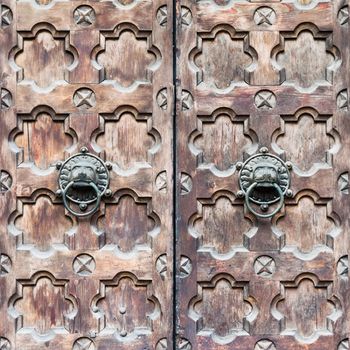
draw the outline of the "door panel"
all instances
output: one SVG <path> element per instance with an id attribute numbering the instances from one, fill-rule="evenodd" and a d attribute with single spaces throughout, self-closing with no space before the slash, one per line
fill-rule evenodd
<path id="1" fill-rule="evenodd" d="M 172 134 L 172 7 L 165 1 L 25 1 L 5 0 L 1 2 L 0 57 L 1 75 L 0 230 L 0 250 L 1 258 L 0 281 L 0 349 L 159 349 L 172 346 Z M 92 217 L 80 218 L 65 209 L 62 198 L 57 195 L 59 171 L 55 168 L 61 168 L 62 179 L 72 175 L 75 170 L 82 176 L 94 170 L 99 186 L 105 184 L 108 171 L 110 196 L 103 198 L 98 210 Z M 89 199 L 96 199 L 100 187 L 89 187 L 92 195 L 77 207 L 68 189 L 64 192 L 77 213 L 84 214 Z M 60 164 L 85 148 L 82 158 L 73 158 L 74 165 Z"/>
<path id="2" fill-rule="evenodd" d="M 349 347 L 349 276 L 348 272 L 349 228 L 348 212 L 349 204 L 349 102 L 348 97 L 349 75 L 349 5 L 347 1 L 222 1 L 207 0 L 195 2 L 183 1 L 178 5 L 177 40 L 178 59 L 177 64 L 177 127 L 178 225 L 177 270 L 178 349 L 345 349 Z M 261 152 L 260 162 L 269 159 L 265 151 L 291 165 L 290 173 L 292 198 L 285 198 L 283 207 L 271 218 L 260 218 L 277 207 L 259 202 L 259 196 L 248 197 L 248 203 L 259 215 L 254 215 L 246 206 L 239 176 L 249 183 L 252 170 L 241 164 Z M 265 172 L 265 180 L 273 175 Z"/>

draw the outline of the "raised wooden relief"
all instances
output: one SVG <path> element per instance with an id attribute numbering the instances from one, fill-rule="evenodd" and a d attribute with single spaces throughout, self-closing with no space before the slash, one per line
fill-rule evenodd
<path id="1" fill-rule="evenodd" d="M 172 348 L 173 290 L 172 276 L 173 240 L 172 215 L 172 137 L 173 133 L 172 42 L 172 6 L 168 1 L 109 1 L 5 0 L 0 3 L 0 66 L 1 70 L 0 93 L 0 349 L 13 350 L 151 349 Z M 100 188 L 107 189 L 94 216 L 78 217 L 64 208 L 63 199 L 69 196 L 74 205 L 79 204 L 79 196 L 59 189 L 59 170 L 64 165 L 60 178 L 66 186 L 75 186 L 70 177 L 77 173 L 79 180 L 91 175 L 97 181 L 85 198 L 87 202 L 97 196 Z M 63 162 L 80 151 L 80 157 L 70 163 Z M 155 97 L 161 93 L 165 100 L 160 107 Z"/>
<path id="2" fill-rule="evenodd" d="M 179 215 L 177 257 L 177 347 L 186 349 L 299 350 L 328 349 L 343 350 L 349 348 L 350 325 L 349 310 L 349 158 L 350 152 L 349 129 L 349 2 L 344 0 L 249 0 L 203 0 L 195 2 L 180 0 L 177 13 L 177 203 Z M 268 201 L 276 200 L 273 194 L 269 197 L 269 186 L 265 187 L 266 201 L 261 203 L 256 191 L 257 182 L 244 193 L 239 178 L 249 187 L 252 177 L 271 185 L 279 175 L 287 187 L 280 209 L 270 218 L 263 218 L 263 212 L 270 214 Z M 259 153 L 260 161 L 244 166 L 245 160 Z M 191 98 L 191 104 L 185 109 L 183 99 L 184 93 Z M 259 214 L 250 208 L 257 203 L 261 206 Z M 250 192 L 251 200 L 243 200 Z M 276 169 L 270 164 L 280 164 Z"/>

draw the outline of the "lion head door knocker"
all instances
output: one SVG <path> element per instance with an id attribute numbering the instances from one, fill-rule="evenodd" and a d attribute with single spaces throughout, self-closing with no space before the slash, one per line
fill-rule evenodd
<path id="1" fill-rule="evenodd" d="M 59 189 L 56 194 L 62 197 L 64 206 L 69 212 L 78 217 L 85 217 L 91 215 L 97 211 L 103 196 L 112 196 L 112 191 L 108 189 L 109 183 L 109 171 L 112 167 L 111 163 L 106 163 L 98 157 L 89 153 L 87 148 L 83 146 L 81 153 L 75 154 L 62 163 L 57 163 L 57 168 L 59 171 L 58 181 Z"/>
<path id="2" fill-rule="evenodd" d="M 292 197 L 293 193 L 290 189 L 290 170 L 293 168 L 290 162 L 285 162 L 278 157 L 269 153 L 267 148 L 263 147 L 258 154 L 252 156 L 243 163 L 237 163 L 236 167 L 240 170 L 239 179 L 240 190 L 237 197 L 244 198 L 246 205 L 249 211 L 259 218 L 270 218 L 280 211 L 283 206 L 285 197 Z M 269 212 L 270 205 L 274 205 L 276 207 Z"/>

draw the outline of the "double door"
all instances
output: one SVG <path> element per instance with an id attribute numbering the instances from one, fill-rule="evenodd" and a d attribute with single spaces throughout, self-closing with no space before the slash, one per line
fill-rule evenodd
<path id="1" fill-rule="evenodd" d="M 137 0 L 82 1 L 46 0 L 0 0 L 0 48 L 0 349 L 11 350 L 197 349 L 248 350 L 344 350 L 349 348 L 350 319 L 348 257 L 349 247 L 349 208 L 350 134 L 349 89 L 349 4 L 347 0 L 201 0 L 197 1 Z"/>

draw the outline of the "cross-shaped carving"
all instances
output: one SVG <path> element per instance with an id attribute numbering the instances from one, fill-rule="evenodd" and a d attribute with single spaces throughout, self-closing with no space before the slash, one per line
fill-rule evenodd
<path id="1" fill-rule="evenodd" d="M 12 184 L 12 179 L 9 173 L 3 170 L 1 170 L 0 173 L 0 193 L 2 193 L 7 192 L 10 188 Z"/>
<path id="2" fill-rule="evenodd" d="M 12 101 L 12 97 L 10 92 L 6 89 L 2 88 L 1 90 L 1 94 L 0 101 L 1 99 L 0 109 L 7 109 L 11 107 Z"/>
<path id="3" fill-rule="evenodd" d="M 83 25 L 88 26 L 94 23 L 96 16 L 94 10 L 89 6 L 81 6 L 77 8 L 74 13 L 74 17 L 76 24 L 80 24 Z"/>
<path id="4" fill-rule="evenodd" d="M 255 14 L 254 19 L 257 25 L 268 24 L 266 25 L 271 25 L 275 22 L 276 16 L 275 12 L 272 8 L 268 7 L 264 7 L 257 9 L 257 10 Z"/>
<path id="5" fill-rule="evenodd" d="M 1 27 L 5 27 L 11 24 L 13 18 L 12 11 L 7 6 L 3 5 L 1 7 Z"/>
<path id="6" fill-rule="evenodd" d="M 10 342 L 5 338 L 4 337 L 0 337 L 0 350 L 10 350 L 11 348 Z"/>
<path id="7" fill-rule="evenodd" d="M 272 91 L 264 90 L 259 92 L 258 92 L 256 96 L 255 97 L 255 103 L 257 108 L 266 110 L 274 108 L 276 105 L 276 98 Z"/>
<path id="8" fill-rule="evenodd" d="M 80 275 L 85 276 L 90 275 L 94 270 L 96 265 L 94 260 L 92 256 L 85 254 L 84 254 L 77 256 L 73 263 L 73 268 L 76 273 Z"/>
<path id="9" fill-rule="evenodd" d="M 267 340 L 260 340 L 256 345 L 254 349 L 255 350 L 276 350 L 276 348 L 274 344 L 271 341 Z"/>
<path id="10" fill-rule="evenodd" d="M 11 262 L 10 258 L 6 255 L 4 254 L 0 254 L 0 276 L 9 273 L 11 268 Z"/>
<path id="11" fill-rule="evenodd" d="M 343 25 L 347 23 L 349 23 L 349 8 L 347 7 L 345 7 L 341 9 L 338 14 L 338 19 L 340 24 Z"/>
<path id="12" fill-rule="evenodd" d="M 73 100 L 76 107 L 91 108 L 95 106 L 96 102 L 96 98 L 95 93 L 91 90 L 87 88 L 82 88 L 78 90 L 77 90 L 74 95 Z"/>
<path id="13" fill-rule="evenodd" d="M 271 257 L 267 256 L 262 256 L 258 258 L 257 259 L 254 265 L 255 271 L 258 275 L 264 276 L 264 277 L 272 275 L 275 271 L 276 266 L 274 261 Z"/>
<path id="14" fill-rule="evenodd" d="M 95 346 L 92 340 L 88 338 L 80 338 L 74 343 L 73 350 L 95 350 L 96 347 Z"/>

